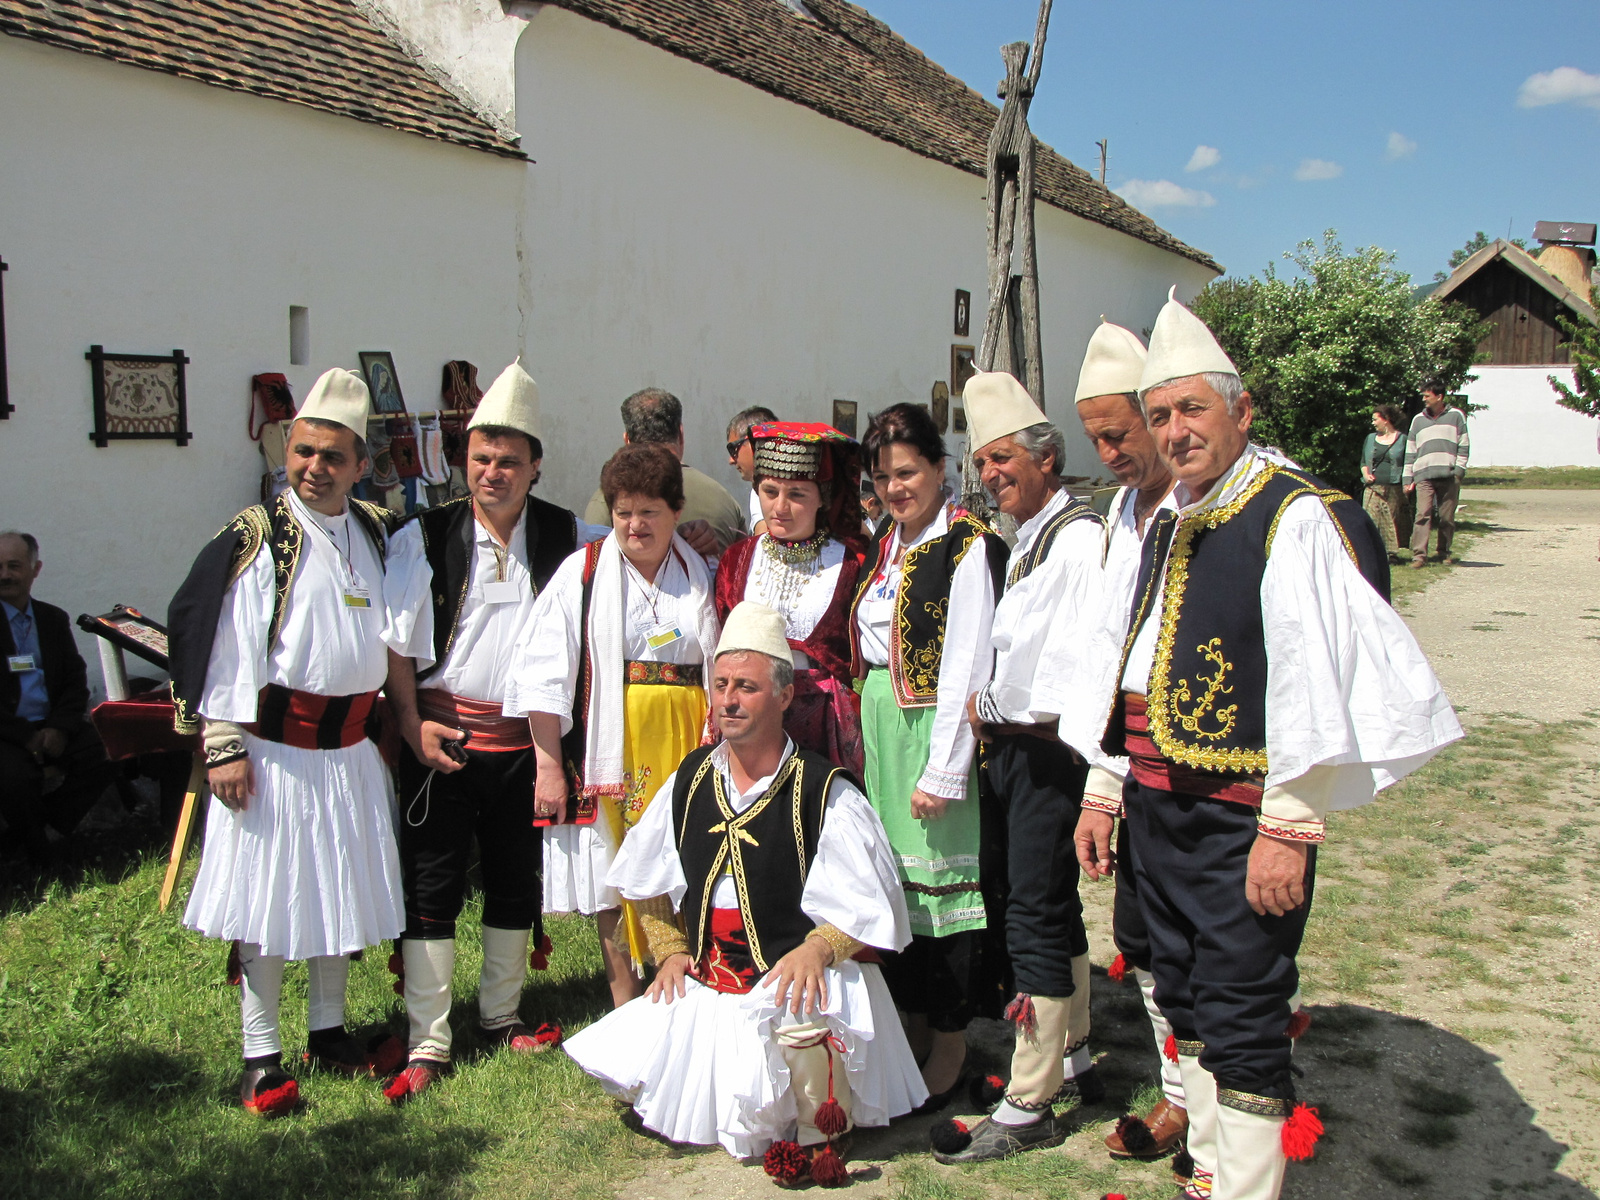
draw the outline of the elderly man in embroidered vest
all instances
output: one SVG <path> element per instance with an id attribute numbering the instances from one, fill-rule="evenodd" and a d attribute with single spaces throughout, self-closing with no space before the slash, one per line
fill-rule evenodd
<path id="1" fill-rule="evenodd" d="M 987 746 L 987 784 L 1004 817 L 1006 888 L 1004 922 L 1018 993 L 1006 1011 L 1017 1027 L 1010 1081 L 994 1113 L 969 1131 L 949 1122 L 932 1130 L 935 1157 L 944 1162 L 982 1161 L 1057 1143 L 1065 1136 L 1052 1114 L 1055 1102 L 1076 1094 L 1086 1105 L 1102 1101 L 1105 1089 L 1093 1067 L 1089 1049 L 1089 956 L 1071 840 L 1088 765 L 1057 737 L 1055 720 L 1035 703 L 1038 664 L 1055 622 L 1074 619 L 1095 599 L 1105 526 L 1099 515 L 1063 487 L 1060 478 L 1065 439 L 1018 382 L 1008 374 L 981 372 L 968 381 L 964 395 L 975 464 L 999 508 L 1019 523 L 991 633 L 993 676 L 969 701 L 969 717 Z M 970 651 L 959 644 L 967 631 L 950 629 L 945 653 L 964 658 Z"/>
<path id="2" fill-rule="evenodd" d="M 232 941 L 241 978 L 245 1070 L 240 1099 L 251 1112 L 276 1116 L 298 1105 L 298 1084 L 282 1070 L 278 1012 L 285 959 L 307 959 L 310 977 L 308 1062 L 344 1072 L 366 1074 L 390 1064 L 372 1059 L 343 1028 L 348 955 L 401 933 L 401 879 L 393 825 L 394 792 L 388 772 L 365 728 L 388 671 L 387 650 L 432 661 L 431 615 L 426 592 L 405 589 L 422 575 L 388 547 L 383 510 L 346 498 L 368 460 L 364 439 L 370 404 L 366 385 L 352 372 L 334 369 L 318 379 L 291 427 L 286 451 L 290 487 L 271 506 L 247 509 L 202 552 L 170 607 L 174 697 L 181 731 L 202 723 L 213 802 L 207 816 L 204 854 L 183 923 L 202 934 Z"/>
<path id="3" fill-rule="evenodd" d="M 1118 662 L 1134 591 L 1143 543 L 1156 525 L 1154 517 L 1173 508 L 1175 479 L 1157 451 L 1136 395 L 1146 358 L 1145 345 L 1130 331 L 1104 320 L 1091 338 L 1081 368 L 1076 397 L 1077 414 L 1102 463 L 1120 483 L 1110 503 L 1099 607 L 1079 623 L 1060 623 L 1040 665 L 1040 708 L 1060 714 L 1061 740 L 1083 748 L 1092 763 L 1081 804 L 1086 817 L 1091 810 L 1119 814 L 1126 758 L 1102 755 L 1097 746 L 1106 715 L 1106 691 L 1098 683 Z M 1139 984 L 1160 1053 L 1173 1032 L 1155 1003 L 1148 933 L 1138 906 L 1137 885 L 1124 822 L 1117 845 L 1113 933 L 1118 955 L 1108 972 L 1117 981 L 1130 969 Z M 1113 1157 L 1155 1158 L 1182 1149 L 1188 1122 L 1181 1077 L 1175 1060 L 1160 1054 L 1163 1097 L 1144 1119 L 1129 1113 L 1104 1140 Z M 1084 864 L 1091 881 L 1112 872 L 1113 862 Z M 1185 1155 L 1178 1153 L 1174 1172 L 1186 1180 Z"/>
<path id="4" fill-rule="evenodd" d="M 662 785 L 662 795 L 625 839 L 606 881 L 641 906 L 658 975 L 648 991 L 571 1039 L 566 1051 L 612 1093 L 630 1101 L 641 1125 L 676 1143 L 720 1144 L 737 1157 L 763 1154 L 766 1171 L 781 1184 L 843 1185 L 851 1128 L 884 1125 L 922 1103 L 927 1094 L 871 947 L 899 951 L 911 938 L 896 861 L 878 817 L 849 774 L 819 755 L 797 749 L 783 731 L 783 713 L 792 695 L 792 658 L 781 614 L 751 601 L 733 608 L 717 648 L 710 702 L 724 741 L 692 752 Z M 688 935 L 671 918 L 679 911 Z"/>
<path id="5" fill-rule="evenodd" d="M 533 634 L 534 602 L 558 566 L 583 543 L 610 531 L 578 522 L 573 513 L 529 494 L 543 458 L 537 385 L 517 361 L 506 368 L 483 397 L 468 429 L 467 480 L 470 496 L 420 512 L 394 535 L 395 552 L 423 570 L 412 589 L 433 596 L 432 663 L 420 665 L 391 651 L 389 690 L 407 746 L 399 763 L 400 841 L 407 925 L 401 945 L 402 978 L 410 1026 L 408 1065 L 385 1089 L 386 1098 L 398 1104 L 432 1084 L 451 1061 L 450 1011 L 456 924 L 463 903 L 474 838 L 479 848 L 483 879 L 482 962 L 478 995 L 479 1029 L 491 1046 L 529 1053 L 550 1046 L 556 1031 L 523 1025 L 518 1013 L 532 942 L 540 956 L 542 832 L 533 825 L 534 752 L 526 720 L 503 714 L 514 656 Z"/>
<path id="6" fill-rule="evenodd" d="M 1202 323 L 1172 297 L 1155 324 L 1138 390 L 1156 447 L 1178 481 L 1176 511 L 1161 511 L 1146 536 L 1130 612 L 1104 615 L 1122 650 L 1080 701 L 1111 720 L 1061 726 L 1098 763 L 1128 760 L 1121 800 L 1138 901 L 1148 929 L 1155 1000 L 1171 1026 L 1187 1104 L 1194 1176 L 1186 1194 L 1214 1200 L 1274 1200 L 1281 1186 L 1286 1156 L 1307 1157 L 1321 1129 L 1314 1110 L 1296 1104 L 1290 1063 L 1298 978 L 1295 960 L 1311 902 L 1316 853 L 1328 811 L 1361 805 L 1462 734 L 1456 718 L 1410 632 L 1386 602 L 1388 575 L 1383 543 L 1357 503 L 1248 445 L 1252 408 L 1237 369 Z M 1110 867 L 1111 814 L 1088 808 L 1077 835 L 1080 863 L 1091 876 Z"/>

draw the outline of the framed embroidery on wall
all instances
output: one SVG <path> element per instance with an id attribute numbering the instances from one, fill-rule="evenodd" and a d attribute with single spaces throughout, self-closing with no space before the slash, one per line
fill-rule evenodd
<path id="1" fill-rule="evenodd" d="M 193 435 L 187 425 L 185 367 L 190 361 L 180 349 L 164 356 L 106 353 L 102 345 L 93 345 L 85 356 L 91 366 L 93 397 L 94 429 L 90 435 L 97 447 L 106 448 L 112 440 L 172 440 L 185 447 Z"/>

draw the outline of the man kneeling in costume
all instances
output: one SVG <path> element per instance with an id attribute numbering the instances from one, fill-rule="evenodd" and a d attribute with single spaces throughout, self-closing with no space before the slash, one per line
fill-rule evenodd
<path id="1" fill-rule="evenodd" d="M 710 700 L 724 743 L 691 752 L 661 787 L 672 803 L 652 805 L 624 842 L 606 880 L 642 910 L 658 975 L 646 993 L 569 1040 L 566 1052 L 611 1092 L 631 1102 L 644 1127 L 676 1143 L 720 1144 L 737 1158 L 763 1154 L 766 1172 L 781 1184 L 844 1185 L 851 1129 L 885 1124 L 921 1104 L 927 1094 L 871 947 L 900 950 L 911 937 L 896 861 L 878 818 L 848 772 L 794 745 L 782 731 L 783 714 L 791 699 L 793 663 L 781 614 L 748 601 L 732 610 L 718 646 Z M 671 918 L 681 912 L 687 936 Z"/>

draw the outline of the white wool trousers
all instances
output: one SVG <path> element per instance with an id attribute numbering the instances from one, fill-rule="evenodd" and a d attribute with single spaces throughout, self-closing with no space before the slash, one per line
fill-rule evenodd
<path id="1" fill-rule="evenodd" d="M 244 1057 L 251 1058 L 280 1055 L 282 1050 L 279 1028 L 279 1008 L 285 961 L 282 956 L 264 955 L 257 943 L 240 943 L 240 961 L 242 969 L 241 1006 Z M 349 966 L 348 956 L 316 956 L 307 960 L 309 976 L 308 1030 L 342 1027 Z"/>

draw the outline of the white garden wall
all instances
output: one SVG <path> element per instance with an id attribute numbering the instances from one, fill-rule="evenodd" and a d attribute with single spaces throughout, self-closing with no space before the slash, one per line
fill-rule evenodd
<path id="1" fill-rule="evenodd" d="M 1572 370 L 1567 367 L 1535 366 L 1479 366 L 1472 369 L 1477 378 L 1464 389 L 1471 402 L 1489 407 L 1469 416 L 1470 464 L 1486 467 L 1600 466 L 1600 452 L 1597 448 L 1600 422 L 1560 406 L 1548 379 L 1553 374 L 1572 387 Z"/>

